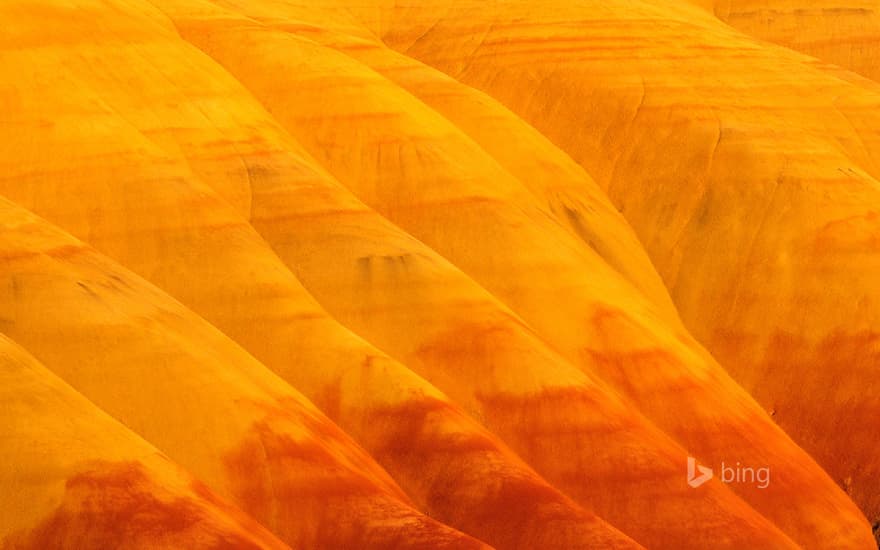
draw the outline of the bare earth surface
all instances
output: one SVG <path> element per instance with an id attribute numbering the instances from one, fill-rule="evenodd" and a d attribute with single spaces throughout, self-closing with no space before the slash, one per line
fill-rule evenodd
<path id="1" fill-rule="evenodd" d="M 0 376 L 0 549 L 606 549 L 871 549 L 880 519 L 880 29 L 880 8 L 866 0 L 503 0 L 6 0 L 0 3 Z M 723 479 L 721 464 L 767 469 L 769 483 Z M 688 457 L 715 470 L 715 477 L 697 488 L 688 484 Z"/>

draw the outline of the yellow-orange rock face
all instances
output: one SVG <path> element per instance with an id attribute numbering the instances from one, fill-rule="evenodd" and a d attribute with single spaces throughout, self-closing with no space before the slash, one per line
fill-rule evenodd
<path id="1" fill-rule="evenodd" d="M 874 9 L 830 0 L 808 10 L 793 2 L 627 0 L 354 2 L 346 0 L 7 0 L 0 7 L 0 329 L 0 364 L 12 413 L 0 413 L 6 451 L 32 435 L 39 444 L 0 467 L 0 477 L 19 498 L 1 509 L 0 548 L 541 548 L 872 548 L 870 524 L 880 513 L 876 375 L 880 254 L 874 235 L 880 208 L 880 84 L 875 83 Z M 768 483 L 726 478 L 720 466 L 766 468 Z M 706 483 L 689 483 L 689 456 L 716 470 Z"/>
<path id="2" fill-rule="evenodd" d="M 247 516 L 221 500 L 198 481 L 72 389 L 7 338 L 0 335 L 0 395 L 2 402 L 3 435 L 0 441 L 4 467 L 0 472 L 0 486 L 6 500 L 0 522 L 0 539 L 4 550 L 43 550 L 49 548 L 101 549 L 106 548 L 149 549 L 167 547 L 202 549 L 247 549 L 282 550 L 288 547 Z"/>
<path id="3" fill-rule="evenodd" d="M 465 545 L 468 538 L 419 514 L 386 472 L 307 400 L 212 327 L 152 286 L 24 210 L 0 199 L 0 249 L 4 332 L 32 349 L 42 361 L 92 401 L 136 431 L 293 546 L 344 546 L 355 544 L 380 548 L 395 544 L 416 548 Z"/>
<path id="4" fill-rule="evenodd" d="M 763 44 L 728 28 L 703 11 L 654 3 L 584 3 L 537 10 L 529 2 L 513 2 L 500 9 L 463 2 L 446 15 L 430 8 L 365 12 L 361 15 L 390 45 L 496 97 L 533 124 L 582 164 L 610 194 L 646 245 L 687 325 L 796 439 L 807 447 L 873 518 L 877 515 L 876 419 L 878 414 L 870 328 L 877 277 L 867 273 L 877 264 L 870 244 L 872 205 L 876 203 L 877 87 L 825 68 L 799 54 Z M 470 18 L 454 17 L 463 12 L 481 13 Z M 612 47 L 623 40 L 631 47 Z"/>
<path id="5" fill-rule="evenodd" d="M 880 81 L 880 7 L 872 0 L 707 0 L 693 0 L 696 4 L 707 8 L 724 22 L 750 35 L 791 48 L 858 73 L 875 81 Z"/>

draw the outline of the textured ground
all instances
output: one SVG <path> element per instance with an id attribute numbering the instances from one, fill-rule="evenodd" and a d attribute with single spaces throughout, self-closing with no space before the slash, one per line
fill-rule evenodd
<path id="1" fill-rule="evenodd" d="M 0 4 L 0 364 L 0 549 L 302 548 L 306 549 L 875 548 L 871 525 L 880 525 L 880 77 L 880 12 L 870 1 L 530 0 L 6 0 Z M 770 468 L 769 486 L 713 480 L 695 489 L 687 484 L 687 456 L 716 469 L 723 462 Z"/>

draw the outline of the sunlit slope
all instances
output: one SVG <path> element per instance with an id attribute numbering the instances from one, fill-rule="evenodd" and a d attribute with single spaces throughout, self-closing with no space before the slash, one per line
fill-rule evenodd
<path id="1" fill-rule="evenodd" d="M 588 504 L 602 504 L 598 511 L 611 510 L 616 514 L 613 520 L 623 519 L 627 532 L 650 533 L 653 540 L 673 543 L 698 545 L 712 542 L 727 541 L 734 547 L 747 541 L 755 545 L 779 546 L 787 544 L 749 509 L 715 485 L 704 494 L 696 494 L 682 481 L 681 474 L 684 452 L 676 449 L 666 440 L 645 427 L 637 416 L 605 397 L 589 384 L 585 384 L 583 376 L 569 368 L 543 373 L 536 369 L 542 363 L 533 361 L 529 371 L 521 373 L 540 378 L 536 381 L 524 380 L 529 385 L 507 384 L 525 397 L 525 403 L 505 399 L 495 388 L 494 419 L 505 418 L 507 433 L 515 435 L 516 448 L 530 451 L 554 467 L 552 481 L 561 480 Z M 511 409 L 534 415 L 542 410 L 528 407 L 534 398 L 553 404 L 555 411 L 576 420 L 578 412 L 586 413 L 587 423 L 582 418 L 578 433 L 569 435 L 567 442 L 573 455 L 562 457 L 552 448 L 531 450 L 543 443 L 510 416 Z M 394 441 L 394 432 L 387 427 L 390 421 L 406 427 L 406 411 L 417 411 L 431 403 L 422 399 L 394 409 L 403 412 L 392 417 L 380 407 L 377 415 L 366 407 L 359 417 L 348 414 L 344 408 L 336 418 L 363 442 L 378 458 L 386 455 L 388 451 L 369 442 L 376 439 L 376 428 L 386 429 L 380 440 Z M 261 164 L 253 172 L 260 176 L 250 179 L 251 186 L 263 197 L 262 201 L 254 199 L 250 201 L 250 211 L 263 212 L 283 196 L 285 179 L 298 173 L 280 153 L 268 159 L 265 154 L 261 157 L 245 157 Z M 329 386 L 329 392 L 317 391 L 314 398 L 319 404 L 327 403 L 325 410 L 339 410 L 339 400 L 336 396 L 337 386 Z M 210 136 L 211 132 L 197 125 L 191 129 L 179 115 L 175 120 L 180 134 L 192 136 L 200 131 Z M 718 521 L 704 527 L 681 510 L 701 510 L 706 517 L 719 517 Z M 595 431 L 600 443 L 613 443 L 611 447 L 599 455 L 585 438 Z M 529 421 L 554 436 L 558 419 L 545 412 L 546 429 L 535 420 Z M 392 387 L 413 388 L 412 394 L 417 395 L 418 387 L 391 372 Z M 633 456 L 633 446 L 645 449 L 644 453 L 656 455 L 650 465 L 638 460 L 639 452 Z M 430 449 L 431 439 L 407 437 L 409 447 L 418 444 Z M 508 322 L 506 327 L 518 331 L 520 342 L 531 345 L 522 328 Z M 609 425 L 628 426 L 625 430 L 605 436 Z M 324 363 L 320 369 L 333 381 L 332 364 Z M 392 449 L 393 453 L 416 454 L 420 450 Z M 203 85 L 189 77 L 188 85 L 198 90 Z M 597 398 L 601 404 L 598 415 L 590 410 Z M 648 513 L 661 501 L 668 503 L 652 515 Z M 357 398 L 362 404 L 373 392 L 366 391 Z M 549 397 L 528 395 L 546 389 Z M 238 143 L 236 150 L 240 153 L 249 143 Z M 382 363 L 382 357 L 373 357 L 369 363 Z M 423 468 L 418 473 L 424 477 L 432 472 Z M 658 513 L 669 517 L 669 521 L 658 520 Z M 271 202 L 265 200 L 267 190 L 272 192 Z M 234 135 L 235 128 L 224 131 L 224 135 Z M 175 6 L 163 6 L 163 11 L 170 12 Z M 552 355 L 538 347 L 537 354 Z M 431 352 L 440 354 L 443 350 L 436 346 Z M 333 267 L 324 266 L 324 277 Z M 468 332 L 482 327 L 463 327 Z M 436 413 L 425 421 L 435 422 Z M 456 357 L 447 357 L 453 367 Z M 494 380 L 487 380 L 486 386 L 491 388 Z M 737 521 L 745 522 L 739 527 L 733 527 Z M 542 359 L 552 367 L 552 359 Z M 301 373 L 291 373 L 290 376 L 303 377 Z M 359 263 L 351 263 L 352 267 L 361 268 Z M 192 148 L 192 154 L 199 154 L 198 149 Z M 513 364 L 515 355 L 506 360 Z M 443 337 L 452 340 L 448 331 Z M 460 275 L 456 285 L 462 286 Z M 262 134 L 264 138 L 268 132 L 265 128 Z M 435 286 L 435 292 L 444 291 Z M 448 487 L 435 489 L 449 491 Z"/>
<path id="2" fill-rule="evenodd" d="M 458 514 L 474 528 L 495 530 L 496 536 L 535 541 L 541 528 L 549 545 L 557 535 L 539 522 L 512 531 L 507 523 L 518 519 L 508 512 L 513 505 L 540 513 L 541 507 L 556 506 L 561 521 L 579 520 L 561 533 L 563 543 L 585 545 L 590 534 L 595 545 L 625 544 L 616 533 L 588 516 L 571 516 L 571 507 L 512 461 L 499 454 L 498 445 L 462 416 L 435 390 L 377 352 L 338 328 L 311 302 L 247 228 L 183 172 L 177 185 L 154 188 L 135 184 L 150 176 L 162 152 L 140 152 L 121 131 L 112 142 L 99 144 L 125 159 L 124 179 L 102 188 L 107 169 L 98 164 L 83 179 L 92 191 L 60 204 L 47 200 L 58 192 L 53 181 L 25 173 L 5 191 L 51 218 L 61 220 L 112 250 L 113 254 L 191 302 L 228 333 L 246 341 L 269 363 L 294 381 L 363 442 L 433 513 Z M 118 111 L 139 126 L 152 123 L 149 133 L 153 140 L 184 149 L 189 165 L 227 186 L 224 194 L 232 199 L 237 189 L 260 177 L 259 168 L 242 172 L 242 161 L 262 167 L 285 162 L 284 150 L 271 149 L 259 136 L 272 130 L 266 118 L 255 128 L 231 117 L 248 120 L 247 102 L 242 97 L 236 105 L 236 88 L 232 79 L 195 63 L 172 91 L 188 87 L 195 99 L 188 102 L 183 94 L 173 95 L 175 108 L 164 114 L 156 107 L 170 103 L 150 96 L 169 90 L 165 79 L 139 75 L 129 57 L 123 62 L 107 65 L 125 73 L 129 92 L 110 95 L 103 86 L 96 89 L 117 108 L 111 114 L 101 110 L 91 116 L 114 122 Z M 687 497 L 710 516 L 744 516 L 746 523 L 727 530 L 741 532 L 736 537 L 761 543 L 760 530 L 768 530 L 766 547 L 785 545 L 779 534 L 717 486 L 709 490 L 709 499 L 689 492 L 681 480 L 680 465 L 684 455 L 664 443 L 653 450 L 659 464 L 655 493 L 664 494 L 668 485 L 676 484 L 675 494 Z M 141 209 L 155 212 L 148 219 L 126 217 L 99 231 L 92 230 L 121 197 L 129 197 Z M 211 85 L 224 87 L 215 101 L 225 106 L 207 124 L 196 100 Z M 275 288 L 282 297 L 254 302 L 247 294 L 260 287 Z M 649 518 L 645 511 L 657 501 L 645 495 L 630 516 Z M 245 304 L 240 317 L 220 315 L 217 309 L 231 303 Z M 167 246 L 152 257 L 146 252 L 168 242 L 195 242 L 183 249 Z M 645 490 L 640 478 L 643 468 L 626 474 L 635 482 L 629 492 Z M 305 313 L 275 320 L 292 302 Z M 128 224 L 145 223 L 162 219 L 163 225 L 119 231 Z M 89 157 L 74 158 L 65 172 L 76 174 L 75 164 L 91 166 Z M 201 208 L 187 210 L 184 224 L 174 206 L 201 204 Z M 144 263 L 178 268 L 172 278 Z M 484 483 L 489 474 L 503 482 L 499 492 Z M 57 69 L 62 75 L 78 66 L 73 58 Z M 51 142 L 53 135 L 36 130 L 34 140 Z M 658 435 L 633 438 L 633 445 L 652 447 L 639 439 L 658 439 Z M 82 139 L 58 147 L 75 152 Z M 142 96 L 150 97 L 149 109 L 137 109 Z M 217 264 L 227 266 L 219 282 L 215 275 Z M 684 504 L 665 509 L 676 518 Z M 662 523 L 652 522 L 660 535 L 667 529 Z M 43 105 L 58 105 L 59 100 L 45 97 Z M 85 214 L 70 205 L 89 204 Z M 243 243 L 240 250 L 226 246 L 226 242 Z M 730 502 L 731 511 L 712 511 Z M 168 64 L 180 63 L 181 51 Z M 236 137 L 229 146 L 221 140 Z M 209 74 L 200 79 L 199 67 Z M 607 421 L 596 428 L 607 431 Z M 610 491 L 613 499 L 626 502 Z"/>
<path id="3" fill-rule="evenodd" d="M 407 548 L 481 547 L 466 537 L 423 516 L 407 505 L 408 500 L 381 468 L 310 403 L 219 332 L 155 288 L 45 222 L 4 200 L 0 205 L 0 255 L 7 260 L 0 264 L 0 304 L 5 315 L 3 330 L 92 401 L 152 443 L 292 545 L 313 548 L 385 548 L 392 544 Z"/>
<path id="4" fill-rule="evenodd" d="M 357 438 L 401 482 L 417 504 L 433 515 L 507 547 L 632 548 L 634 543 L 547 484 L 493 436 L 430 385 L 353 335 L 324 313 L 254 231 L 198 177 L 210 182 L 244 213 L 250 211 L 250 187 L 277 169 L 281 177 L 297 178 L 302 169 L 285 147 L 293 144 L 234 79 L 192 47 L 170 35 L 157 37 L 133 50 L 115 43 L 105 52 L 86 41 L 75 47 L 67 43 L 62 59 L 43 61 L 47 71 L 58 76 L 58 86 L 30 96 L 41 110 L 57 109 L 61 136 L 24 115 L 18 122 L 31 142 L 66 151 L 69 156 L 51 163 L 46 156 L 24 164 L 9 156 L 10 171 L 20 177 L 0 185 L 7 194 L 87 239 L 193 307 L 304 391 Z M 402 530 L 400 544 L 420 544 L 417 534 Z M 93 124 L 67 127 L 65 117 L 83 117 Z M 89 84 L 67 91 L 60 83 L 74 78 Z M 65 184 L 76 177 L 78 192 L 65 196 Z M 142 56 L 167 70 L 141 66 Z M 98 129 L 102 124 L 114 129 L 109 140 Z M 38 169 L 49 164 L 57 170 L 53 176 Z M 29 81 L 18 79 L 15 85 L 26 90 Z M 67 28 L 89 21 L 66 20 Z M 25 66 L 34 66 L 27 56 L 21 56 Z M 40 155 L 29 149 L 17 155 Z"/>
<path id="5" fill-rule="evenodd" d="M 707 10 L 673 0 L 482 3 L 475 0 L 401 3 L 339 0 L 13 0 L 0 6 L 0 193 L 16 202 L 0 202 L 0 277 L 1 327 L 69 383 L 290 543 L 299 547 L 477 548 L 484 541 L 499 548 L 634 548 L 639 543 L 664 548 L 774 548 L 804 547 L 871 547 L 869 528 L 855 507 L 680 324 L 670 294 L 692 330 L 870 513 L 877 471 L 873 424 L 879 408 L 873 388 L 875 215 L 880 86 L 791 51 L 754 40 L 722 24 Z M 711 482 L 695 490 L 684 483 L 687 453 L 710 465 L 738 462 L 772 469 L 771 487 Z M 48 222 L 88 242 L 126 268 L 84 246 Z"/>
<path id="6" fill-rule="evenodd" d="M 501 166 L 523 183 L 548 214 L 599 254 L 609 264 L 671 316 L 675 315 L 668 293 L 631 228 L 588 174 L 566 154 L 557 148 L 532 127 L 489 96 L 458 82 L 439 71 L 386 47 L 374 39 L 366 38 L 340 24 L 333 24 L 340 17 L 328 15 L 321 26 L 310 24 L 296 24 L 294 20 L 268 21 L 268 26 L 328 45 L 356 58 L 406 89 L 454 123 L 495 158 Z M 227 19 L 233 16 L 234 11 L 225 11 L 204 0 L 162 0 L 154 2 L 172 17 L 182 35 L 210 48 L 218 27 L 214 19 L 221 16 Z M 240 10 L 255 19 L 239 17 L 234 25 L 247 28 L 272 13 L 283 14 L 285 10 L 276 11 L 271 3 L 257 3 Z M 310 21 L 324 18 L 310 13 Z M 233 23 L 228 20 L 223 24 L 228 27 Z M 294 85 L 290 92 L 297 93 Z"/>
<path id="7" fill-rule="evenodd" d="M 500 535 L 511 505 L 541 501 L 531 497 L 542 484 L 528 473 L 525 485 L 511 474 L 525 470 L 499 453 L 500 447 L 433 388 L 335 324 L 314 303 L 253 230 L 200 181 L 209 180 L 244 213 L 254 206 L 247 202 L 250 185 L 273 160 L 284 163 L 284 154 L 260 137 L 272 129 L 272 123 L 234 80 L 192 49 L 163 35 L 132 48 L 112 41 L 112 49 L 67 43 L 56 59 L 38 59 L 37 66 L 59 79 L 76 79 L 85 85 L 68 90 L 61 86 L 39 87 L 19 73 L 12 86 L 31 92 L 21 97 L 44 110 L 55 108 L 60 132 L 28 117 L 34 110 L 22 109 L 17 144 L 39 143 L 48 151 L 64 151 L 67 156 L 39 157 L 39 150 L 15 150 L 7 159 L 9 171 L 18 177 L 2 186 L 4 192 L 91 242 L 177 296 L 235 338 L 311 396 L 386 465 L 418 500 L 449 516 L 463 508 L 466 500 L 453 498 L 457 492 L 473 500 L 471 525 L 482 530 L 487 523 Z M 775 547 L 789 544 L 775 529 L 715 483 L 702 495 L 688 490 L 679 475 L 683 453 L 667 450 L 653 454 L 660 467 L 659 487 L 641 495 L 637 509 L 628 512 L 643 530 L 654 529 L 658 541 L 689 539 L 695 546 L 709 541 Z M 673 521 L 682 518 L 681 510 L 705 509 L 706 516 L 717 518 L 709 528 L 687 532 L 687 524 L 675 521 L 673 530 L 644 512 L 657 503 L 659 495 L 687 502 L 663 508 Z M 469 463 L 474 456 L 485 465 L 487 456 L 509 470 L 502 478 L 514 492 L 497 503 L 468 494 L 498 471 Z M 587 515 L 584 522 L 596 545 L 626 544 L 619 534 Z M 544 503 L 572 508 L 545 488 L 538 492 Z M 34 58 L 22 55 L 18 68 L 34 67 Z M 71 178 L 77 178 L 77 192 L 64 196 Z M 75 28 L 77 20 L 68 14 L 64 28 Z M 91 123 L 67 126 L 70 116 Z M 46 165 L 57 170 L 51 177 L 39 170 Z M 436 462 L 432 470 L 425 467 L 428 458 Z M 98 129 L 112 127 L 106 138 Z M 641 470 L 626 474 L 638 479 Z M 622 505 L 627 502 L 609 491 Z M 427 458 L 412 460 L 421 452 Z M 452 471 L 455 477 L 438 477 Z"/>
<path id="8" fill-rule="evenodd" d="M 868 529 L 857 510 L 804 453 L 797 449 L 689 336 L 673 324 L 666 324 L 654 307 L 540 206 L 532 193 L 447 120 L 353 59 L 336 56 L 310 41 L 275 31 L 314 33 L 315 19 L 299 26 L 278 17 L 264 19 L 272 31 L 216 21 L 201 33 L 179 24 L 184 35 L 217 58 L 261 99 L 278 119 L 306 145 L 317 158 L 366 202 L 442 253 L 504 301 L 586 372 L 601 376 L 633 400 L 646 413 L 699 456 L 718 463 L 735 448 L 740 459 L 791 471 L 769 491 L 737 486 L 737 490 L 801 541 L 869 539 Z M 780 504 L 794 501 L 806 508 L 803 514 Z M 255 15 L 252 4 L 235 8 Z M 814 496 L 808 499 L 786 497 L 806 492 Z M 793 482 L 793 476 L 806 476 L 804 481 Z"/>
<path id="9" fill-rule="evenodd" d="M 50 548 L 151 550 L 161 548 L 187 548 L 195 550 L 281 550 L 289 548 L 244 514 L 219 499 L 209 489 L 177 467 L 156 450 L 89 402 L 4 336 L 0 335 L 0 418 L 2 425 L 0 479 L 4 500 L 0 517 L 0 547 L 4 550 L 45 550 Z"/>
<path id="10" fill-rule="evenodd" d="M 578 160 L 606 188 L 640 236 L 667 283 L 686 323 L 783 426 L 815 455 L 873 519 L 878 512 L 876 423 L 865 420 L 879 418 L 873 335 L 877 324 L 878 264 L 872 237 L 877 231 L 872 205 L 877 204 L 878 108 L 880 96 L 812 67 L 814 62 L 801 55 L 755 41 L 715 21 L 706 12 L 659 2 L 560 3 L 538 8 L 528 2 L 510 2 L 502 10 L 475 2 L 442 13 L 430 5 L 385 12 L 382 30 L 385 42 L 499 98 Z"/>
<path id="11" fill-rule="evenodd" d="M 873 0 L 694 0 L 696 4 L 707 8 L 721 20 L 742 31 L 758 38 L 783 45 L 816 57 L 824 61 L 839 65 L 876 81 L 880 81 L 880 5 Z"/>
<path id="12" fill-rule="evenodd" d="M 306 36 L 328 44 L 359 60 L 416 96 L 462 130 L 532 192 L 537 202 L 545 205 L 556 221 L 602 257 L 604 261 L 622 275 L 657 306 L 674 323 L 677 316 L 661 280 L 632 230 L 604 193 L 583 169 L 536 130 L 491 97 L 458 82 L 439 71 L 375 42 L 334 33 L 304 32 Z"/>

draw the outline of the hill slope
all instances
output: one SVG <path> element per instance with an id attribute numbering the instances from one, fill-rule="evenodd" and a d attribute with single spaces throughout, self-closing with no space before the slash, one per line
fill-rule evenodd
<path id="1" fill-rule="evenodd" d="M 592 174 L 633 226 L 664 279 L 686 325 L 795 439 L 806 447 L 876 522 L 878 515 L 875 422 L 858 420 L 878 418 L 873 331 L 876 326 L 877 264 L 873 241 L 880 139 L 877 88 L 851 82 L 802 55 L 759 42 L 720 23 L 710 13 L 674 2 L 562 2 L 537 9 L 529 2 L 510 2 L 503 10 L 464 1 L 445 12 L 425 4 L 418 9 L 364 9 L 360 17 L 390 45 L 492 95 L 544 133 Z"/>
<path id="2" fill-rule="evenodd" d="M 771 464 L 773 469 L 802 472 L 811 467 L 825 488 L 816 494 L 833 495 L 807 523 L 780 503 L 793 500 L 784 493 L 799 494 L 816 481 L 780 483 L 768 491 L 735 486 L 743 497 L 803 541 L 821 541 L 861 531 L 854 526 L 863 521 L 808 457 L 798 454 L 783 435 L 676 322 L 631 287 L 595 251 L 564 226 L 537 196 L 454 126 L 408 94 L 360 64 L 296 36 L 299 27 L 267 18 L 265 29 L 239 22 L 229 16 L 210 18 L 203 28 L 171 13 L 183 35 L 210 53 L 252 90 L 272 112 L 324 165 L 368 204 L 441 253 L 511 307 L 543 337 L 587 373 L 605 381 L 636 404 L 639 409 L 698 456 L 717 464 L 733 453 L 746 463 Z M 853 519 L 853 527 L 840 530 L 837 524 L 820 519 L 842 510 Z M 688 402 L 678 398 L 674 411 L 660 395 L 680 395 L 679 379 L 688 379 Z M 237 8 L 260 18 L 260 11 L 251 4 Z M 346 80 L 328 88 L 326 83 L 344 74 Z M 318 18 L 314 16 L 306 33 L 315 34 Z M 325 120 L 346 120 L 346 125 L 326 124 Z M 814 506 L 822 498 L 803 501 L 805 506 Z M 278 59 L 274 52 L 297 53 Z M 644 369 L 652 369 L 653 378 L 647 380 Z M 309 15 L 296 11 L 291 20 Z M 778 447 L 766 442 L 779 437 Z"/>
<path id="3" fill-rule="evenodd" d="M 68 388 L 39 366 L 28 383 L 14 367 L 8 398 L 41 426 L 59 425 L 66 409 L 80 422 L 58 436 L 96 442 L 76 465 L 58 462 L 61 443 L 49 439 L 28 465 L 17 457 L 3 473 L 17 492 L 38 481 L 0 532 L 0 545 L 168 547 L 213 542 L 235 547 L 378 548 L 871 548 L 870 526 L 849 496 L 877 521 L 875 354 L 876 233 L 880 84 L 741 32 L 720 21 L 719 5 L 653 0 L 351 2 L 342 0 L 9 0 L 0 11 L 0 328 L 75 389 Z M 109 530 L 110 503 L 130 498 L 161 504 L 176 540 L 157 538 L 148 521 L 123 532 Z M 817 42 L 836 32 L 841 21 L 872 22 L 836 4 L 808 23 Z M 768 470 L 767 485 L 727 477 L 718 468 L 732 464 Z M 715 478 L 696 488 L 687 477 L 693 458 L 715 469 Z M 779 26 L 752 25 L 745 32 L 786 45 Z M 27 432 L 15 414 L 0 419 L 21 441 Z M 850 67 L 871 57 L 868 45 L 846 55 Z M 806 15 L 785 3 L 779 21 Z M 198 482 L 158 455 L 151 444 L 198 478 Z M 17 350 L 9 365 L 35 363 Z M 96 405 L 126 425 L 117 428 Z"/>
<path id="4" fill-rule="evenodd" d="M 875 81 L 880 81 L 880 10 L 875 2 L 868 0 L 829 0 L 802 2 L 786 0 L 694 0 L 696 4 L 707 8 L 721 20 L 742 31 L 758 38 L 786 46 L 853 71 Z"/>
<path id="5" fill-rule="evenodd" d="M 41 550 L 47 548 L 75 548 L 85 550 L 108 548 L 149 549 L 160 547 L 184 547 L 196 549 L 227 549 L 280 550 L 289 548 L 248 517 L 214 495 L 211 491 L 72 389 L 7 338 L 0 335 L 0 399 L 3 403 L 0 448 L 4 458 L 0 473 L 0 483 L 7 499 L 0 517 L 0 539 L 4 550 Z"/>

